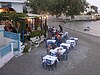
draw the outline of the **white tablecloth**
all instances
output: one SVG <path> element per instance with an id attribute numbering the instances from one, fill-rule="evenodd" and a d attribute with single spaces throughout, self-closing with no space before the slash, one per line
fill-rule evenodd
<path id="1" fill-rule="evenodd" d="M 47 55 L 43 57 L 43 62 L 47 61 L 46 60 L 46 59 L 51 60 L 51 64 L 54 64 L 56 60 L 58 63 L 58 57 L 56 57 L 49 55 Z"/>
<path id="2" fill-rule="evenodd" d="M 70 44 L 70 42 L 74 48 L 76 44 L 75 40 L 67 40 L 66 43 Z M 74 44 L 72 44 L 72 43 L 73 43 Z"/>
<path id="3" fill-rule="evenodd" d="M 71 44 L 69 43 L 61 43 L 60 45 L 61 47 L 65 46 L 69 49 L 71 46 Z"/>
<path id="4" fill-rule="evenodd" d="M 57 41 L 55 40 L 47 40 L 47 42 L 51 42 L 55 43 Z"/>
<path id="5" fill-rule="evenodd" d="M 59 52 L 61 55 L 65 52 L 66 52 L 66 49 L 63 49 L 63 47 L 58 47 L 54 49 L 52 49 L 48 52 L 54 53 L 55 54 Z"/>
<path id="6" fill-rule="evenodd" d="M 72 37 L 68 38 L 70 39 L 74 39 L 72 40 L 78 41 L 78 38 Z"/>

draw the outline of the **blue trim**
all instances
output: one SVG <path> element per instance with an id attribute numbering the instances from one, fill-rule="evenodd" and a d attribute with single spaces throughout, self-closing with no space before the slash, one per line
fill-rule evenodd
<path id="1" fill-rule="evenodd" d="M 4 31 L 4 37 L 5 37 L 16 40 L 18 45 L 18 47 L 13 50 L 15 51 L 20 51 L 20 32 L 19 34 L 11 32 Z"/>
<path id="2" fill-rule="evenodd" d="M 21 47 L 20 42 L 20 34 L 19 32 L 19 37 L 18 44 L 18 48 L 20 51 L 20 45 Z"/>
<path id="3" fill-rule="evenodd" d="M 9 39 L 19 40 L 19 34 L 18 34 L 11 32 L 4 31 L 4 37 L 11 38 Z"/>
<path id="4" fill-rule="evenodd" d="M 11 48 L 11 44 L 8 45 L 0 49 L 0 56 L 1 58 L 5 56 L 7 54 L 12 51 Z"/>
<path id="5" fill-rule="evenodd" d="M 3 32 L 5 30 L 0 30 L 0 32 Z"/>

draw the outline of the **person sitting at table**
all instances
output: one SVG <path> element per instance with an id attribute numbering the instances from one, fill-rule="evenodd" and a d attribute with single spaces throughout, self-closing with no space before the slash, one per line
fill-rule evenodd
<path id="1" fill-rule="evenodd" d="M 51 32 L 52 37 L 56 36 L 55 35 L 55 27 L 52 27 Z"/>
<path id="2" fill-rule="evenodd" d="M 48 55 L 51 48 L 52 50 L 52 48 L 51 44 L 48 44 L 47 47 L 47 53 Z"/>
<path id="3" fill-rule="evenodd" d="M 56 40 L 57 46 L 58 47 L 60 47 L 60 45 L 62 42 L 62 37 L 59 35 L 58 35 Z"/>

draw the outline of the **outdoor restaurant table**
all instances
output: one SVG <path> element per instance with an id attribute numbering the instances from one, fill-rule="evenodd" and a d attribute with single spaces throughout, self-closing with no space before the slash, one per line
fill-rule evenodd
<path id="1" fill-rule="evenodd" d="M 56 46 L 56 40 L 54 40 L 50 39 L 46 41 L 47 49 L 49 45 L 53 48 L 57 47 Z"/>
<path id="2" fill-rule="evenodd" d="M 55 40 L 49 39 L 51 40 L 47 40 L 47 44 L 49 42 L 55 43 L 57 41 Z"/>
<path id="3" fill-rule="evenodd" d="M 47 55 L 43 57 L 43 62 L 47 61 L 46 60 L 46 59 L 51 60 L 51 64 L 54 64 L 56 60 L 58 63 L 58 57 L 53 56 L 49 55 Z"/>
<path id="4" fill-rule="evenodd" d="M 66 53 L 66 49 L 65 49 L 62 47 L 58 47 L 54 49 L 51 49 L 49 52 L 56 54 L 56 53 L 60 53 L 60 55 L 64 54 L 65 51 Z"/>
<path id="5" fill-rule="evenodd" d="M 77 45 L 78 39 L 79 38 L 71 37 L 70 37 L 69 40 L 75 40 L 75 41 Z"/>
<path id="6" fill-rule="evenodd" d="M 75 40 L 67 40 L 66 42 L 67 44 L 71 44 L 73 48 L 74 47 L 76 46 L 76 44 Z"/>
<path id="7" fill-rule="evenodd" d="M 66 46 L 64 47 L 67 47 L 68 50 L 71 46 L 71 44 L 67 43 L 62 43 L 61 42 L 60 47 Z"/>

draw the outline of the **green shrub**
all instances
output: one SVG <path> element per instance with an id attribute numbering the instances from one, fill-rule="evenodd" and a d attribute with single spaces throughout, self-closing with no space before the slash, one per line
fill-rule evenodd
<path id="1" fill-rule="evenodd" d="M 45 31 L 44 30 L 41 30 L 37 31 L 33 31 L 30 33 L 30 37 L 34 37 L 44 35 Z"/>
<path id="2" fill-rule="evenodd" d="M 38 31 L 33 31 L 30 33 L 30 37 L 35 37 L 40 35 Z"/>
<path id="3" fill-rule="evenodd" d="M 27 53 L 30 48 L 28 45 L 26 45 L 23 51 L 23 53 Z"/>
<path id="4" fill-rule="evenodd" d="M 38 31 L 41 37 L 41 35 L 44 35 L 45 31 L 44 30 L 40 30 Z"/>

